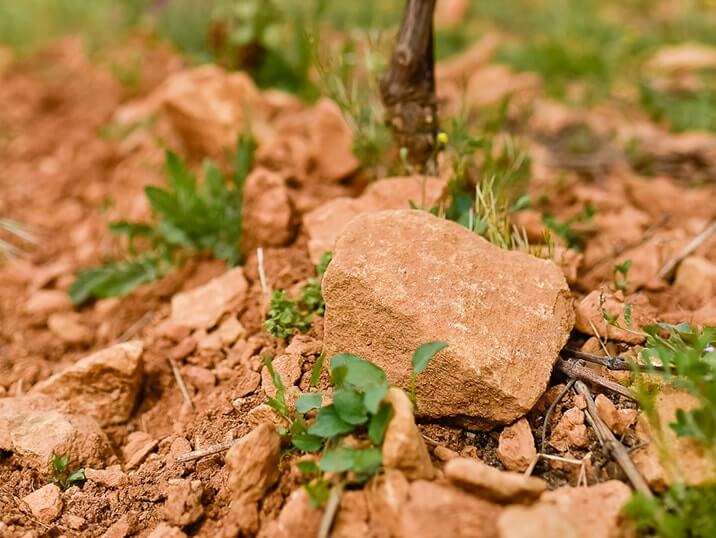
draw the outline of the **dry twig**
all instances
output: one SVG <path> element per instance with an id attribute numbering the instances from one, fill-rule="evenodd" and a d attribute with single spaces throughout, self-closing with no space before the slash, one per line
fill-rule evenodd
<path id="1" fill-rule="evenodd" d="M 663 279 L 667 279 L 671 277 L 677 266 L 707 240 L 716 232 L 716 221 L 712 221 L 706 228 L 686 245 L 678 255 L 665 263 L 659 271 L 658 276 Z"/>
<path id="2" fill-rule="evenodd" d="M 343 489 L 343 483 L 337 483 L 332 487 L 321 522 L 317 536 L 317 538 L 328 538 L 334 520 L 340 505 Z"/>
<path id="3" fill-rule="evenodd" d="M 569 390 L 575 383 L 575 379 L 570 379 L 568 383 L 565 386 L 560 392 L 557 397 L 552 403 L 548 409 L 545 415 L 543 425 L 542 435 L 541 439 L 540 452 L 544 453 L 547 432 L 550 418 L 555 409 L 558 404 L 563 398 Z"/>
<path id="4" fill-rule="evenodd" d="M 168 358 L 169 363 L 178 386 L 181 393 L 184 399 L 193 411 L 195 408 L 180 371 L 176 363 L 172 358 Z"/>
<path id="5" fill-rule="evenodd" d="M 621 371 L 631 371 L 630 363 L 621 357 L 608 356 L 606 357 L 576 350 L 568 348 L 564 348 L 561 353 L 567 357 L 582 360 L 603 366 L 610 370 Z"/>
<path id="6" fill-rule="evenodd" d="M 635 399 L 631 392 L 621 385 L 615 382 L 598 375 L 590 369 L 568 360 L 558 359 L 557 368 L 569 377 L 579 380 L 589 382 L 615 392 L 632 400 Z"/>
<path id="7" fill-rule="evenodd" d="M 213 445 L 204 449 L 195 450 L 178 456 L 176 462 L 183 463 L 195 460 L 208 456 L 223 452 L 228 450 L 241 439 L 232 439 L 232 440 Z"/>
<path id="8" fill-rule="evenodd" d="M 130 340 L 142 330 L 154 317 L 154 311 L 150 311 L 145 313 L 142 317 L 130 326 L 118 339 L 118 343 L 122 343 Z"/>
<path id="9" fill-rule="evenodd" d="M 588 387 L 582 381 L 576 381 L 575 386 L 576 392 L 584 397 L 587 406 L 586 413 L 587 420 L 594 429 L 601 444 L 620 466 L 635 489 L 650 498 L 652 494 L 646 482 L 630 459 L 627 451 L 600 417 L 599 417 L 596 406 Z"/>

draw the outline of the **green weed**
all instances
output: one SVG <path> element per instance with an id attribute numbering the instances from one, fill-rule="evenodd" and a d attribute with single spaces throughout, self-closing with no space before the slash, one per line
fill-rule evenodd
<path id="1" fill-rule="evenodd" d="M 61 489 L 65 490 L 78 483 L 81 483 L 85 481 L 84 468 L 81 468 L 71 473 L 68 467 L 69 463 L 69 455 L 67 454 L 60 456 L 53 453 L 51 461 L 52 472 L 51 483 L 57 484 Z"/>
<path id="2" fill-rule="evenodd" d="M 632 260 L 625 260 L 622 264 L 618 264 L 614 266 L 612 273 L 612 277 L 615 290 L 625 291 L 629 285 L 628 274 L 632 264 Z"/>
<path id="3" fill-rule="evenodd" d="M 74 304 L 79 304 L 92 297 L 101 298 L 124 295 L 140 284 L 151 282 L 166 274 L 188 257 L 206 251 L 234 266 L 242 261 L 240 242 L 242 231 L 242 211 L 244 182 L 251 167 L 255 145 L 251 137 L 243 135 L 239 139 L 229 188 L 222 172 L 211 162 L 204 163 L 204 180 L 201 184 L 176 154 L 168 151 L 166 157 L 168 189 L 150 186 L 144 189 L 157 221 L 149 223 L 120 221 L 110 224 L 110 232 L 127 239 L 128 258 L 85 270 L 79 273 L 69 292 Z M 139 249 L 138 242 L 145 248 Z"/>
<path id="4" fill-rule="evenodd" d="M 323 406 L 324 394 L 316 392 L 303 393 L 295 400 L 295 414 L 291 413 L 286 398 L 286 389 L 273 369 L 269 358 L 264 359 L 276 389 L 276 397 L 268 399 L 268 404 L 290 425 L 279 432 L 290 437 L 291 446 L 297 451 L 313 454 L 320 453 L 320 461 L 301 461 L 298 465 L 306 480 L 304 486 L 311 497 L 314 506 L 321 506 L 327 498 L 331 484 L 324 473 L 337 473 L 341 482 L 362 483 L 382 468 L 382 454 L 380 449 L 389 422 L 392 416 L 392 404 L 383 401 L 389 389 L 387 378 L 382 369 L 372 363 L 354 355 L 344 353 L 332 357 L 330 364 L 332 391 L 332 403 Z M 413 357 L 413 377 L 424 370 L 431 358 L 447 344 L 437 342 L 420 346 Z M 317 379 L 322 365 L 321 360 L 318 373 L 314 371 L 312 377 Z"/>
<path id="5" fill-rule="evenodd" d="M 711 82 L 705 84 L 704 88 L 692 91 L 672 92 L 657 89 L 647 82 L 642 82 L 640 86 L 641 104 L 654 119 L 660 121 L 666 121 L 674 131 L 680 132 L 690 130 L 701 130 L 716 131 L 716 91 L 712 90 L 713 76 Z"/>
<path id="6" fill-rule="evenodd" d="M 558 221 L 555 216 L 550 213 L 544 213 L 542 219 L 544 224 L 557 235 L 564 239 L 570 249 L 580 250 L 586 233 L 579 227 L 589 224 L 596 212 L 595 208 L 588 203 L 578 214 L 564 221 Z"/>

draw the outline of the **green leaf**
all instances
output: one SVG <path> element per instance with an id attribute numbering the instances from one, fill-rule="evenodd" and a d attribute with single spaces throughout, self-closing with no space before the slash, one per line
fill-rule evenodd
<path id="1" fill-rule="evenodd" d="M 384 384 L 377 384 L 367 387 L 364 392 L 364 403 L 367 410 L 372 414 L 377 414 L 380 404 L 388 391 L 389 387 L 387 383 Z"/>
<path id="2" fill-rule="evenodd" d="M 80 468 L 80 469 L 76 471 L 68 476 L 67 481 L 68 485 L 70 485 L 76 482 L 84 481 L 85 479 L 84 468 Z"/>
<path id="3" fill-rule="evenodd" d="M 339 366 L 331 369 L 331 383 L 336 387 L 340 387 L 344 385 L 348 374 L 348 368 L 345 366 Z"/>
<path id="4" fill-rule="evenodd" d="M 355 355 L 344 353 L 334 356 L 331 360 L 331 370 L 343 366 L 347 368 L 345 382 L 359 389 L 364 389 L 372 385 L 388 385 L 387 379 L 383 370 L 374 364 Z"/>
<path id="5" fill-rule="evenodd" d="M 69 290 L 71 300 L 75 304 L 80 304 L 92 297 L 97 298 L 105 298 L 125 295 L 142 284 L 154 281 L 161 276 L 162 272 L 158 269 L 156 260 L 148 259 L 124 263 L 116 263 L 84 270 L 80 272 Z"/>
<path id="6" fill-rule="evenodd" d="M 315 435 L 307 434 L 298 434 L 291 437 L 292 444 L 298 449 L 308 453 L 313 453 L 318 452 L 322 448 L 324 440 L 322 438 Z"/>
<path id="7" fill-rule="evenodd" d="M 196 180 L 189 170 L 185 163 L 180 159 L 176 153 L 168 150 L 165 155 L 165 163 L 169 184 L 178 195 L 180 203 L 188 200 L 196 196 Z"/>
<path id="8" fill-rule="evenodd" d="M 158 215 L 171 220 L 180 220 L 182 217 L 182 212 L 177 200 L 172 194 L 165 190 L 155 186 L 148 186 L 144 189 L 146 197 L 147 197 L 152 208 Z"/>
<path id="9" fill-rule="evenodd" d="M 127 221 L 116 221 L 109 224 L 109 231 L 116 235 L 126 235 L 130 237 L 140 236 L 145 237 L 152 237 L 154 234 L 154 228 L 148 224 L 144 223 L 131 222 Z"/>
<path id="10" fill-rule="evenodd" d="M 313 367 L 309 383 L 309 387 L 315 387 L 318 385 L 323 367 L 325 357 L 325 353 L 321 353 Z"/>
<path id="11" fill-rule="evenodd" d="M 51 462 L 53 469 L 55 473 L 64 473 L 69 463 L 69 454 L 64 454 L 61 456 L 53 455 Z"/>
<path id="12" fill-rule="evenodd" d="M 320 471 L 318 464 L 312 460 L 304 460 L 296 463 L 297 467 L 302 474 L 309 475 L 314 475 L 319 473 Z"/>
<path id="13" fill-rule="evenodd" d="M 325 504 L 330 494 L 330 486 L 329 482 L 321 478 L 317 478 L 308 483 L 304 484 L 303 486 L 306 490 L 311 500 L 311 504 L 313 508 L 319 508 Z"/>
<path id="14" fill-rule="evenodd" d="M 353 431 L 354 426 L 342 420 L 333 405 L 329 405 L 320 409 L 316 417 L 316 421 L 308 430 L 309 434 L 325 438 L 333 438 L 346 433 Z"/>
<path id="15" fill-rule="evenodd" d="M 359 393 L 355 390 L 350 388 L 342 388 L 333 392 L 333 404 L 339 417 L 345 422 L 349 424 L 357 425 L 366 423 L 368 419 L 367 411 L 363 401 L 363 395 Z"/>
<path id="16" fill-rule="evenodd" d="M 427 343 L 420 346 L 414 353 L 412 359 L 412 368 L 415 373 L 418 374 L 422 373 L 427 367 L 430 360 L 434 357 L 436 353 L 448 346 L 448 343 L 437 341 L 435 342 Z"/>
<path id="17" fill-rule="evenodd" d="M 245 180 L 251 170 L 254 155 L 257 145 L 250 133 L 242 133 L 237 140 L 237 150 L 234 158 L 233 167 L 233 177 L 235 188 L 238 192 L 242 192 Z"/>
<path id="18" fill-rule="evenodd" d="M 306 413 L 314 409 L 320 408 L 322 401 L 323 395 L 319 393 L 304 393 L 297 398 L 295 403 L 296 409 L 299 413 Z"/>
<path id="19" fill-rule="evenodd" d="M 343 447 L 338 447 L 326 450 L 320 462 L 320 469 L 325 472 L 339 472 L 353 471 L 360 474 L 373 474 L 379 469 L 382 464 L 382 455 L 380 450 L 376 448 L 358 449 Z"/>
<path id="20" fill-rule="evenodd" d="M 392 404 L 385 402 L 380 407 L 377 413 L 371 417 L 368 429 L 368 435 L 371 441 L 374 444 L 378 446 L 382 443 L 387 427 L 392 416 Z"/>
<path id="21" fill-rule="evenodd" d="M 324 274 L 326 272 L 328 265 L 332 260 L 333 254 L 331 251 L 325 251 L 321 256 L 318 264 L 316 267 L 316 271 L 319 276 Z"/>
<path id="22" fill-rule="evenodd" d="M 631 327 L 633 322 L 632 313 L 632 305 L 631 303 L 627 303 L 624 307 L 623 313 L 624 319 L 628 327 Z"/>

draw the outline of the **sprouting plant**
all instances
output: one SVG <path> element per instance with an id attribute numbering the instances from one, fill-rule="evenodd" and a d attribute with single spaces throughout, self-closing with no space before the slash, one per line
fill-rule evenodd
<path id="1" fill-rule="evenodd" d="M 272 297 L 267 318 L 264 322 L 264 328 L 275 337 L 285 339 L 290 337 L 297 331 L 304 333 L 310 328 L 313 315 L 323 315 L 325 311 L 325 304 L 321 290 L 321 278 L 331 260 L 332 254 L 326 251 L 322 256 L 317 267 L 318 278 L 309 278 L 298 301 L 293 301 L 286 297 L 285 291 L 274 291 Z"/>
<path id="2" fill-rule="evenodd" d="M 558 221 L 552 213 L 547 213 L 543 214 L 543 223 L 550 229 L 565 240 L 569 248 L 580 250 L 585 235 L 583 231 L 575 228 L 575 225 L 581 225 L 588 224 L 596 213 L 596 209 L 588 203 L 581 212 L 563 222 Z"/>
<path id="3" fill-rule="evenodd" d="M 255 144 L 250 136 L 242 135 L 239 139 L 233 165 L 233 172 L 229 186 L 220 170 L 211 162 L 204 163 L 204 181 L 199 184 L 184 162 L 170 150 L 166 154 L 167 189 L 151 186 L 145 187 L 145 194 L 157 219 L 152 223 L 120 221 L 111 223 L 109 228 L 113 234 L 126 237 L 128 258 L 81 271 L 70 289 L 70 296 L 76 305 L 92 297 L 99 298 L 125 295 L 140 284 L 151 282 L 166 274 L 188 257 L 203 251 L 209 251 L 232 266 L 242 262 L 240 247 L 244 182 L 251 168 Z"/>
<path id="4" fill-rule="evenodd" d="M 410 391 L 409 395 L 415 407 L 417 408 L 416 391 L 416 383 L 417 375 L 423 372 L 427 367 L 431 359 L 441 350 L 447 347 L 448 343 L 437 341 L 421 345 L 413 354 L 411 362 L 412 370 L 411 374 Z"/>
<path id="5" fill-rule="evenodd" d="M 392 405 L 384 400 L 389 388 L 388 380 L 383 370 L 374 364 L 355 355 L 344 353 L 333 356 L 330 362 L 332 392 L 331 404 L 323 405 L 325 395 L 318 392 L 301 393 L 295 401 L 295 412 L 289 409 L 285 398 L 286 390 L 280 378 L 274 371 L 268 358 L 264 359 L 276 389 L 276 397 L 268 399 L 268 403 L 287 423 L 289 427 L 280 429 L 279 433 L 289 436 L 292 447 L 300 452 L 321 455 L 318 461 L 300 461 L 297 466 L 306 479 L 305 487 L 315 506 L 321 506 L 327 498 L 331 483 L 324 473 L 335 473 L 335 479 L 342 483 L 362 483 L 381 469 L 382 463 L 381 447 L 392 413 Z M 436 352 L 446 346 L 441 341 L 420 346 L 413 358 L 413 376 L 423 371 Z M 323 363 L 322 357 L 313 368 L 311 386 L 316 386 Z"/>
<path id="6" fill-rule="evenodd" d="M 77 483 L 85 481 L 84 468 L 81 468 L 71 473 L 68 468 L 70 459 L 69 454 L 58 455 L 53 453 L 51 461 L 52 472 L 51 483 L 57 484 L 61 489 L 65 490 Z"/>
<path id="7" fill-rule="evenodd" d="M 612 273 L 613 281 L 615 290 L 625 291 L 629 285 L 628 274 L 632 264 L 632 260 L 625 260 L 622 264 L 618 264 L 614 266 Z"/>
<path id="8" fill-rule="evenodd" d="M 664 434 L 662 419 L 656 409 L 657 387 L 648 377 L 656 377 L 692 395 L 698 404 L 691 410 L 677 409 L 675 422 L 668 424 L 678 437 L 689 437 L 701 444 L 716 467 L 716 349 L 716 328 L 695 329 L 684 323 L 676 325 L 662 324 L 644 327 L 646 342 L 639 354 L 641 364 L 633 363 L 635 378 L 633 392 L 650 425 L 650 431 L 662 464 L 673 484 L 661 497 L 650 498 L 636 493 L 625 508 L 625 513 L 631 518 L 641 535 L 668 538 L 704 538 L 716 535 L 716 521 L 713 517 L 713 505 L 716 500 L 716 483 L 712 482 L 690 487 L 680 481 L 678 462 Z"/>

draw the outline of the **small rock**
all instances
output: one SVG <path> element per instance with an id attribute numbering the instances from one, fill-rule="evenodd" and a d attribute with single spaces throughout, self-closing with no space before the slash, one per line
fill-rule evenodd
<path id="1" fill-rule="evenodd" d="M 191 332 L 191 328 L 175 323 L 169 319 L 165 319 L 156 326 L 155 333 L 159 336 L 173 341 L 174 342 L 180 342 L 189 336 Z"/>
<path id="2" fill-rule="evenodd" d="M 550 446 L 561 452 L 566 452 L 570 447 L 577 448 L 585 448 L 588 444 L 587 430 L 585 424 L 585 413 L 576 407 L 572 407 L 563 414 L 559 422 L 550 435 L 549 442 Z"/>
<path id="3" fill-rule="evenodd" d="M 289 243 L 295 235 L 296 228 L 295 213 L 285 178 L 278 174 L 264 168 L 257 168 L 250 173 L 246 180 L 243 209 L 244 229 L 250 232 L 250 244 L 252 248 L 258 245 L 269 246 L 281 246 Z"/>
<path id="4" fill-rule="evenodd" d="M 202 392 L 207 392 L 215 386 L 216 379 L 213 373 L 207 369 L 199 366 L 191 365 L 182 367 L 181 371 L 185 381 L 193 386 L 198 390 Z"/>
<path id="5" fill-rule="evenodd" d="M 498 505 L 474 496 L 457 489 L 431 482 L 419 480 L 411 483 L 408 498 L 400 515 L 401 532 L 399 536 L 414 538 L 495 538 L 497 534 L 497 522 L 502 508 Z"/>
<path id="6" fill-rule="evenodd" d="M 438 353 L 417 381 L 418 414 L 432 418 L 459 417 L 464 424 L 483 429 L 499 424 L 509 424 L 525 415 L 543 394 L 559 352 L 567 340 L 573 325 L 572 299 L 563 274 L 552 262 L 514 251 L 500 249 L 456 223 L 416 210 L 403 210 L 364 214 L 353 219 L 343 230 L 321 285 L 326 303 L 325 326 L 325 353 L 329 357 L 342 352 L 353 353 L 382 367 L 392 385 L 408 387 L 411 381 L 411 357 L 417 346 L 427 341 L 444 341 L 450 345 Z M 524 340 L 523 334 L 540 334 L 538 345 Z"/>
<path id="7" fill-rule="evenodd" d="M 36 385 L 33 390 L 46 394 L 66 404 L 66 410 L 72 413 L 93 416 L 103 426 L 125 422 L 130 417 L 135 405 L 137 396 L 143 378 L 143 365 L 141 359 L 143 345 L 141 341 L 137 340 L 114 345 L 80 360 L 65 370 Z"/>
<path id="8" fill-rule="evenodd" d="M 377 212 L 388 209 L 407 209 L 410 201 L 430 207 L 441 197 L 445 182 L 438 178 L 422 176 L 409 176 L 382 179 L 373 183 L 357 198 L 335 198 L 303 216 L 303 224 L 309 236 L 309 252 L 313 263 L 317 264 L 324 252 L 333 250 L 337 238 L 353 218 L 360 214 Z"/>
<path id="9" fill-rule="evenodd" d="M 678 267 L 674 284 L 676 286 L 689 291 L 697 296 L 707 298 L 713 297 L 716 292 L 716 264 L 710 261 L 699 257 L 691 256 L 684 259 Z"/>
<path id="10" fill-rule="evenodd" d="M 158 441 L 154 440 L 148 433 L 141 431 L 136 431 L 129 434 L 126 444 L 122 449 L 122 454 L 125 462 L 124 469 L 129 470 L 139 466 L 149 453 L 153 451 L 158 446 Z"/>
<path id="11" fill-rule="evenodd" d="M 122 470 L 120 465 L 114 465 L 103 469 L 98 469 L 86 468 L 84 473 L 86 479 L 97 484 L 110 488 L 118 488 L 128 485 L 128 477 Z"/>
<path id="12" fill-rule="evenodd" d="M 297 334 L 291 340 L 285 351 L 288 354 L 295 354 L 304 357 L 315 355 L 319 355 L 322 351 L 323 345 L 322 341 L 307 335 Z"/>
<path id="13" fill-rule="evenodd" d="M 203 487 L 200 480 L 177 479 L 173 479 L 168 481 L 167 492 L 167 498 L 164 505 L 164 516 L 169 523 L 178 527 L 183 527 L 197 521 L 203 515 L 204 511 L 201 500 L 203 493 Z"/>
<path id="14" fill-rule="evenodd" d="M 76 345 L 87 344 L 91 343 L 93 339 L 93 335 L 89 328 L 84 325 L 80 322 L 80 316 L 72 311 L 65 313 L 55 313 L 50 315 L 47 322 L 49 330 L 64 342 Z"/>
<path id="15" fill-rule="evenodd" d="M 510 426 L 505 428 L 500 435 L 497 452 L 500 460 L 508 471 L 524 472 L 536 457 L 536 450 L 534 440 L 530 426 L 527 419 L 523 418 Z"/>
<path id="16" fill-rule="evenodd" d="M 413 404 L 405 393 L 399 388 L 391 387 L 384 401 L 393 404 L 393 414 L 387 427 L 382 447 L 383 461 L 385 468 L 402 471 L 409 480 L 432 479 L 434 475 L 434 471 L 429 454 L 421 434 L 415 423 L 413 412 Z"/>
<path id="17" fill-rule="evenodd" d="M 192 336 L 187 336 L 176 346 L 172 349 L 170 353 L 170 357 L 176 361 L 179 361 L 184 359 L 190 355 L 196 350 L 197 346 L 197 340 Z"/>
<path id="18" fill-rule="evenodd" d="M 617 414 L 617 421 L 616 430 L 619 434 L 626 432 L 628 428 L 635 424 L 638 417 L 638 410 L 625 408 L 626 409 L 618 409 Z"/>
<path id="19" fill-rule="evenodd" d="M 255 428 L 252 432 L 245 436 L 227 452 L 225 459 L 229 472 L 228 484 L 234 500 L 239 500 L 242 504 L 256 502 L 261 499 L 265 491 L 277 481 L 279 476 L 279 464 L 281 455 L 280 444 L 280 438 L 274 426 L 267 424 L 262 424 Z"/>
<path id="20" fill-rule="evenodd" d="M 433 449 L 433 453 L 437 459 L 443 462 L 446 462 L 461 456 L 458 453 L 442 445 L 438 445 Z"/>
<path id="21" fill-rule="evenodd" d="M 54 454 L 68 454 L 70 458 L 69 467 L 73 469 L 88 465 L 101 467 L 113 454 L 109 441 L 97 422 L 92 417 L 64 414 L 55 409 L 59 404 L 51 398 L 41 393 L 15 398 L 0 398 L 0 450 L 14 453 L 19 465 L 31 467 L 43 473 L 47 471 Z"/>
<path id="22" fill-rule="evenodd" d="M 259 373 L 244 367 L 239 367 L 238 372 L 238 377 L 234 385 L 233 394 L 236 397 L 244 397 L 255 392 L 262 380 L 262 376 Z"/>
<path id="23" fill-rule="evenodd" d="M 222 347 L 222 342 L 220 334 L 215 331 L 207 334 L 205 330 L 201 329 L 193 333 L 193 337 L 197 342 L 199 351 L 207 352 L 211 353 L 220 351 Z"/>
<path id="24" fill-rule="evenodd" d="M 127 515 L 123 515 L 116 521 L 103 533 L 101 538 L 124 538 L 129 535 L 131 531 L 129 521 Z"/>
<path id="25" fill-rule="evenodd" d="M 81 530 L 86 523 L 86 519 L 80 516 L 73 514 L 67 513 L 63 515 L 62 522 L 72 530 Z"/>
<path id="26" fill-rule="evenodd" d="M 246 330 L 241 323 L 237 320 L 235 316 L 230 316 L 221 323 L 216 331 L 218 334 L 224 347 L 229 347 L 235 343 L 239 338 L 246 335 Z"/>
<path id="27" fill-rule="evenodd" d="M 611 400 L 602 394 L 598 394 L 595 400 L 598 415 L 613 433 L 623 433 L 618 430 L 620 423 L 617 408 Z"/>
<path id="28" fill-rule="evenodd" d="M 586 410 L 587 405 L 584 396 L 580 394 L 573 396 L 573 400 L 574 406 L 583 411 Z"/>
<path id="29" fill-rule="evenodd" d="M 276 520 L 270 524 L 269 530 L 265 534 L 264 538 L 287 538 L 312 537 L 317 535 L 323 515 L 322 510 L 317 509 L 312 507 L 310 498 L 305 488 L 300 487 L 291 493 L 278 516 Z"/>
<path id="30" fill-rule="evenodd" d="M 368 520 L 368 508 L 366 500 L 366 494 L 363 490 L 343 491 L 340 503 L 332 528 L 332 536 L 344 538 L 361 538 L 367 536 L 369 531 Z"/>
<path id="31" fill-rule="evenodd" d="M 301 376 L 302 372 L 301 365 L 303 361 L 301 355 L 289 354 L 282 354 L 272 360 L 272 365 L 274 370 L 280 377 L 284 387 L 288 388 L 294 386 Z M 275 397 L 276 392 L 276 388 L 267 368 L 263 367 L 261 374 L 262 387 L 265 393 L 271 397 Z"/>
<path id="32" fill-rule="evenodd" d="M 594 290 L 581 300 L 576 307 L 576 317 L 575 326 L 580 332 L 636 345 L 641 343 L 646 339 L 643 335 L 617 328 L 607 323 L 602 314 L 602 308 L 611 315 L 617 316 L 620 325 L 630 327 L 624 318 L 625 304 L 632 304 L 632 325 L 634 329 L 653 323 L 656 318 L 656 312 L 649 302 L 648 298 L 642 294 L 633 294 L 621 299 L 616 295 L 606 291 Z M 596 328 L 599 334 L 595 335 L 592 325 Z M 602 298 L 604 302 L 600 305 Z"/>
<path id="33" fill-rule="evenodd" d="M 611 538 L 618 535 L 622 507 L 631 496 L 631 489 L 621 481 L 611 480 L 589 487 L 562 487 L 544 494 L 533 508 L 537 508 L 539 514 L 540 507 L 546 506 L 559 512 L 563 518 L 571 524 L 579 538 Z M 511 535 L 517 538 L 519 535 Z"/>
<path id="34" fill-rule="evenodd" d="M 24 310 L 26 314 L 35 315 L 40 315 L 45 316 L 57 312 L 69 310 L 72 308 L 72 304 L 67 293 L 60 290 L 38 290 L 31 295 L 25 304 Z"/>
<path id="35" fill-rule="evenodd" d="M 400 536 L 400 517 L 404 506 L 407 501 L 410 485 L 405 476 L 399 471 L 387 469 L 369 481 L 366 487 L 366 497 L 371 529 L 385 529 L 385 533 L 375 532 L 379 536 Z"/>
<path id="36" fill-rule="evenodd" d="M 56 519 L 61 514 L 63 507 L 60 488 L 54 484 L 48 484 L 22 498 L 22 501 L 28 505 L 33 515 L 39 520 L 44 523 L 49 523 Z"/>
<path id="37" fill-rule="evenodd" d="M 316 157 L 318 172 L 322 180 L 328 182 L 337 182 L 357 170 L 360 164 L 353 151 L 353 132 L 346 122 L 338 106 L 328 98 L 321 98 L 312 111 L 312 118 L 308 125 L 310 140 Z"/>
<path id="38" fill-rule="evenodd" d="M 180 529 L 176 527 L 171 526 L 165 522 L 160 522 L 152 531 L 146 538 L 187 538 L 187 535 Z"/>
<path id="39" fill-rule="evenodd" d="M 502 503 L 529 503 L 534 501 L 546 490 L 547 484 L 544 480 L 538 478 L 517 473 L 501 471 L 477 460 L 466 458 L 458 458 L 447 462 L 444 469 L 447 479 L 457 486 L 491 501 Z"/>
<path id="40" fill-rule="evenodd" d="M 238 267 L 229 271 L 225 274 L 212 280 L 206 284 L 190 291 L 184 292 L 174 295 L 171 304 L 171 321 L 177 324 L 196 329 L 209 329 L 217 323 L 221 316 L 242 302 L 246 296 L 248 285 L 241 268 Z"/>
<path id="41" fill-rule="evenodd" d="M 553 506 L 542 503 L 537 503 L 532 506 L 514 505 L 506 507 L 500 516 L 498 522 L 499 538 L 545 538 L 549 537 L 572 538 L 581 538 L 573 525 L 560 510 Z"/>
<path id="42" fill-rule="evenodd" d="M 246 415 L 246 420 L 247 424 L 256 429 L 258 426 L 267 424 L 273 426 L 274 428 L 279 427 L 286 427 L 287 425 L 284 419 L 277 414 L 271 407 L 266 404 L 260 404 L 249 411 Z"/>
<path id="43" fill-rule="evenodd" d="M 191 445 L 187 439 L 183 437 L 177 437 L 172 443 L 169 450 L 169 459 L 171 464 L 176 461 L 178 457 L 192 451 Z"/>

